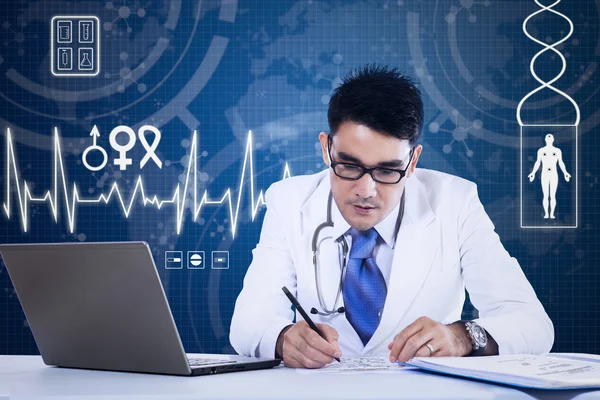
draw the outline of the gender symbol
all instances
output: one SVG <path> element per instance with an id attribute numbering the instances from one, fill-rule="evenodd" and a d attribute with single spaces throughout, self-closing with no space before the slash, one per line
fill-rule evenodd
<path id="1" fill-rule="evenodd" d="M 560 149 L 553 146 L 554 137 L 551 133 L 545 136 L 546 145 L 538 150 L 537 155 L 537 159 L 532 171 L 528 176 L 530 183 L 534 181 L 536 172 L 542 163 L 541 183 L 543 194 L 543 207 L 545 212 L 544 219 L 550 218 L 555 219 L 554 213 L 556 205 L 556 194 L 558 183 L 558 174 L 556 164 L 558 163 L 564 175 L 565 181 L 569 182 L 571 176 L 567 171 L 564 163 L 562 159 L 562 153 Z M 548 213 L 548 208 L 549 202 L 548 197 L 550 197 L 550 217 Z"/>
<path id="2" fill-rule="evenodd" d="M 147 153 L 142 159 L 140 163 L 140 168 L 143 168 L 150 158 L 156 163 L 159 168 L 162 168 L 162 162 L 155 153 L 155 151 L 161 139 L 161 132 L 156 127 L 149 125 L 145 125 L 138 129 L 138 133 L 139 139 Z M 145 137 L 145 131 L 149 131 L 153 132 L 155 136 L 151 146 L 150 147 Z"/>
<path id="3" fill-rule="evenodd" d="M 136 136 L 134 131 L 129 127 L 122 125 L 118 126 L 111 131 L 109 139 L 111 145 L 113 149 L 119 152 L 119 158 L 114 160 L 114 164 L 120 167 L 120 170 L 126 170 L 127 166 L 132 164 L 132 159 L 126 157 L 126 152 L 132 149 L 135 144 L 136 140 Z M 119 133 L 127 133 L 129 138 L 127 144 L 123 145 L 117 144 L 116 138 Z"/>
<path id="4" fill-rule="evenodd" d="M 97 145 L 97 139 L 100 135 L 100 134 L 96 125 L 95 124 L 90 134 L 93 138 L 93 144 L 85 149 L 82 155 L 82 161 L 84 165 L 88 170 L 93 171 L 97 171 L 105 167 L 108 159 L 108 156 L 106 152 L 102 147 Z M 93 167 L 88 163 L 87 158 L 88 153 L 92 150 L 97 150 L 101 152 L 103 157 L 103 162 L 98 166 Z"/>

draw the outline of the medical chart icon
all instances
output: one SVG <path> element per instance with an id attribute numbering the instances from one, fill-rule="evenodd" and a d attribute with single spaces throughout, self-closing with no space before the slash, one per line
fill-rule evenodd
<path id="1" fill-rule="evenodd" d="M 51 71 L 54 76 L 96 76 L 100 70 L 100 40 L 99 19 L 94 16 L 54 16 L 50 24 L 51 46 Z"/>

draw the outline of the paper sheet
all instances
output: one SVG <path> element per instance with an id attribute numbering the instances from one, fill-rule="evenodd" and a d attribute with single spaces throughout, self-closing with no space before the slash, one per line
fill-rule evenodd
<path id="1" fill-rule="evenodd" d="M 310 369 L 300 368 L 296 369 L 296 372 L 304 374 L 327 373 L 340 374 L 373 372 L 380 373 L 395 373 L 407 369 L 417 369 L 413 367 L 404 367 L 396 363 L 391 363 L 388 356 L 384 357 L 367 357 L 345 358 L 341 358 L 341 362 L 334 361 L 320 369 Z"/>
<path id="2" fill-rule="evenodd" d="M 583 361 L 564 358 L 550 354 L 545 356 L 527 355 L 500 356 L 486 357 L 452 358 L 433 358 L 429 359 L 419 358 L 419 360 L 430 363 L 465 369 L 466 368 L 492 374 L 509 375 L 514 375 L 524 378 L 549 379 L 564 382 L 576 381 L 595 378 L 596 380 L 600 380 L 600 364 L 597 360 L 595 363 L 587 363 Z"/>
<path id="3" fill-rule="evenodd" d="M 415 358 L 408 362 L 415 366 L 440 372 L 526 387 L 553 389 L 600 387 L 600 360 L 593 356 L 583 354 L 575 355 L 545 354 L 547 355 L 509 355 L 482 357 L 449 357 Z"/>

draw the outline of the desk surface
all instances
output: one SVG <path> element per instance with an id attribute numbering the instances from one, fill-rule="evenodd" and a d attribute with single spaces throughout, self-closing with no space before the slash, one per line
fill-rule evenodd
<path id="1" fill-rule="evenodd" d="M 413 370 L 405 370 L 392 374 L 375 374 L 371 373 L 339 375 L 318 374 L 304 375 L 283 366 L 267 370 L 242 372 L 193 377 L 184 377 L 67 369 L 45 366 L 39 356 L 0 356 L 0 399 L 36 399 L 40 398 L 112 400 L 117 399 L 240 399 L 368 399 L 406 398 L 411 399 L 435 398 L 486 399 L 563 399 L 567 398 L 588 399 L 600 399 L 600 391 L 555 391 L 523 390 L 502 386 L 441 376 Z"/>

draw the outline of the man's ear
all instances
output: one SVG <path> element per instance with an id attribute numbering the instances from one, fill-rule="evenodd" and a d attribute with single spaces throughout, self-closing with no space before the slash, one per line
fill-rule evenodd
<path id="1" fill-rule="evenodd" d="M 328 141 L 329 135 L 325 132 L 321 132 L 319 135 L 319 140 L 321 145 L 322 151 L 322 155 L 324 163 L 329 167 L 331 162 L 329 158 L 328 149 Z"/>
<path id="2" fill-rule="evenodd" d="M 422 145 L 418 144 L 420 145 L 416 145 L 413 149 L 413 155 L 407 173 L 407 177 L 409 177 L 413 174 L 419 159 L 421 153 L 423 149 Z"/>

